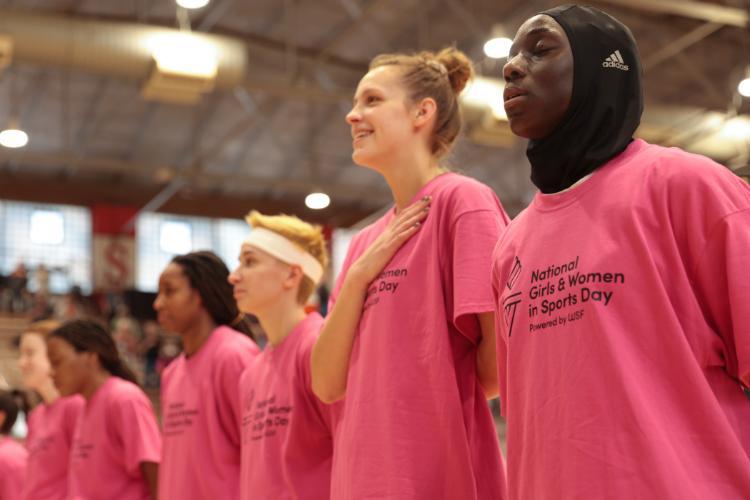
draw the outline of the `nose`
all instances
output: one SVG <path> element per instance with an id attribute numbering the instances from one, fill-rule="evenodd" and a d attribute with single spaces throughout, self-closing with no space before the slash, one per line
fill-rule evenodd
<path id="1" fill-rule="evenodd" d="M 227 280 L 231 285 L 235 285 L 239 280 L 237 273 L 238 269 L 235 269 L 228 275 Z"/>
<path id="2" fill-rule="evenodd" d="M 361 121 L 361 114 L 358 109 L 356 105 L 347 113 L 346 117 L 346 121 L 349 125 L 353 125 Z"/>
<path id="3" fill-rule="evenodd" d="M 516 80 L 520 78 L 525 75 L 525 70 L 522 63 L 522 57 L 521 52 L 509 57 L 506 63 L 503 67 L 502 73 L 503 77 L 506 82 L 511 82 Z"/>
<path id="4" fill-rule="evenodd" d="M 153 303 L 153 306 L 154 310 L 158 311 L 161 309 L 163 300 L 161 294 L 158 294 L 156 298 Z"/>

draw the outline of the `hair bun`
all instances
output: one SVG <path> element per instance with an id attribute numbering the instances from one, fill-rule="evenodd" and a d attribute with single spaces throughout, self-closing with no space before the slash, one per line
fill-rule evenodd
<path id="1" fill-rule="evenodd" d="M 453 47 L 443 49 L 435 55 L 435 60 L 446 68 L 452 90 L 457 95 L 464 89 L 468 81 L 473 75 L 473 69 L 472 64 L 468 57 L 461 51 Z"/>

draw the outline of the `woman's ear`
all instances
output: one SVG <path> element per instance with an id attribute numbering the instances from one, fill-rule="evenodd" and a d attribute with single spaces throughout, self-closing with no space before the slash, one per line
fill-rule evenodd
<path id="1" fill-rule="evenodd" d="M 286 278 L 284 282 L 286 288 L 293 288 L 297 287 L 301 283 L 304 278 L 304 275 L 300 266 L 296 265 L 288 265 L 288 272 Z"/>
<path id="2" fill-rule="evenodd" d="M 436 115 L 437 109 L 436 101 L 430 97 L 422 99 L 414 108 L 414 125 L 416 128 L 420 128 L 430 123 Z"/>

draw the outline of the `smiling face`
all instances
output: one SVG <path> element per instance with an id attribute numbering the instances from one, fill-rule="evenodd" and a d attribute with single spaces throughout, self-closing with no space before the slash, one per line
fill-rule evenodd
<path id="1" fill-rule="evenodd" d="M 570 104 L 573 88 L 574 61 L 569 41 L 564 30 L 553 18 L 546 15 L 537 15 L 527 20 L 519 29 L 514 40 L 508 60 L 503 69 L 503 76 L 506 82 L 504 93 L 504 105 L 511 129 L 516 135 L 530 139 L 542 139 L 551 134 L 561 123 Z"/>
<path id="2" fill-rule="evenodd" d="M 410 105 L 406 89 L 401 81 L 401 69 L 394 65 L 387 65 L 374 68 L 361 79 L 354 96 L 353 107 L 346 117 L 346 121 L 350 124 L 353 141 L 353 159 L 356 164 L 379 170 L 386 166 L 391 155 L 405 147 L 411 147 L 416 136 L 414 121 L 414 107 Z"/>
<path id="3" fill-rule="evenodd" d="M 47 350 L 46 343 L 42 335 L 34 332 L 27 332 L 21 335 L 19 350 L 19 368 L 21 372 L 23 383 L 26 388 L 37 390 L 46 386 L 50 378 L 51 367 L 47 355 Z"/>
<path id="4" fill-rule="evenodd" d="M 239 266 L 230 274 L 228 279 L 233 288 L 234 297 L 240 311 L 248 314 L 261 315 L 278 303 L 283 295 L 289 293 L 295 296 L 302 278 L 300 266 L 291 266 L 279 260 L 253 245 L 243 244 L 241 250 Z"/>
<path id="5" fill-rule="evenodd" d="M 187 331 L 198 322 L 198 318 L 204 311 L 199 292 L 192 287 L 188 278 L 179 264 L 172 262 L 164 270 L 159 278 L 158 293 L 153 305 L 157 313 L 157 318 L 160 325 L 170 332 L 181 334 Z"/>

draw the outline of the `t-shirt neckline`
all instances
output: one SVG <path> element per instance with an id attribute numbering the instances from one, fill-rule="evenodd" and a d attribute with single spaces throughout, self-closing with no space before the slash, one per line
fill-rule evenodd
<path id="1" fill-rule="evenodd" d="M 602 174 L 606 171 L 616 168 L 627 161 L 645 147 L 647 143 L 641 139 L 634 139 L 626 148 L 625 150 L 594 171 L 586 181 L 560 192 L 545 194 L 537 191 L 532 202 L 531 207 L 539 211 L 553 211 L 563 208 L 577 200 L 591 190 L 599 186 L 603 181 L 606 176 Z"/>

